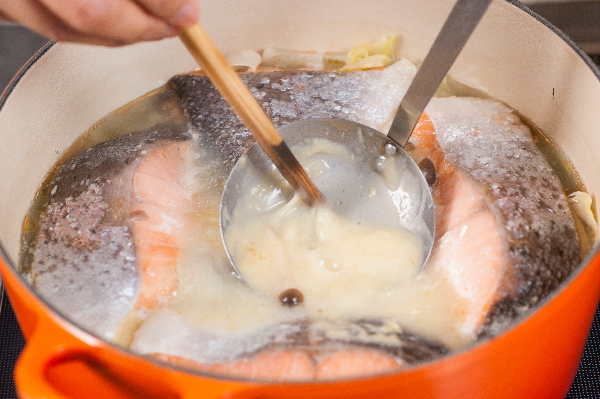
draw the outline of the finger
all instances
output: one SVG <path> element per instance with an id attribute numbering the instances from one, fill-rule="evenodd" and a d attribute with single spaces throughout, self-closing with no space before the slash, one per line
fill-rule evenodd
<path id="1" fill-rule="evenodd" d="M 13 22 L 17 22 L 9 15 L 2 10 L 0 10 L 0 20 L 2 21 Z"/>
<path id="2" fill-rule="evenodd" d="M 150 14 L 164 20 L 169 24 L 180 27 L 186 27 L 198 21 L 200 13 L 200 8 L 198 0 L 136 0 L 138 4 Z"/>
<path id="3" fill-rule="evenodd" d="M 46 8 L 35 0 L 20 0 L 0 3 L 0 14 L 4 19 L 9 21 L 23 24 L 32 30 L 50 39 L 57 41 L 70 41 L 91 44 L 100 44 L 110 46 L 114 46 L 124 44 L 117 41 L 90 36 L 81 33 L 74 30 L 55 16 Z"/>
<path id="4" fill-rule="evenodd" d="M 155 40 L 176 35 L 179 32 L 177 28 L 158 18 L 149 14 L 145 10 L 132 0 L 39 0 L 43 5 L 55 16 L 72 29 L 86 36 L 95 36 L 104 40 L 109 40 L 124 44 L 148 40 Z"/>

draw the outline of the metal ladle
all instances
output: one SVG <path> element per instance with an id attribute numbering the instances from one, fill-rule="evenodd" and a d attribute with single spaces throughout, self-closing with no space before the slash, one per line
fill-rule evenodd
<path id="1" fill-rule="evenodd" d="M 424 109 L 432 97 L 486 10 L 491 0 L 458 0 L 452 10 L 402 100 L 387 136 L 364 125 L 342 120 L 313 120 L 297 122 L 280 129 L 279 135 L 268 117 L 199 25 L 184 29 L 181 38 L 209 78 L 238 115 L 263 149 L 264 154 L 257 145 L 250 148 L 233 169 L 225 187 L 221 203 L 221 234 L 225 237 L 232 213 L 242 193 L 248 192 L 257 182 L 253 177 L 272 169 L 271 160 L 290 184 L 308 204 L 323 203 L 325 198 L 307 175 L 281 137 L 291 144 L 297 144 L 309 137 L 324 137 L 343 142 L 356 156 L 356 163 L 376 166 L 381 157 L 395 158 L 398 166 L 406 169 L 402 172 L 418 178 L 410 180 L 409 187 L 402 187 L 389 193 L 391 198 L 409 194 L 398 208 L 398 219 L 409 226 L 418 226 L 415 232 L 423 238 L 425 262 L 432 248 L 435 225 L 434 204 L 429 188 L 419 168 L 403 149 Z M 358 185 L 350 183 L 352 175 L 344 193 L 327 192 L 327 203 L 342 214 L 352 213 L 352 209 L 340 209 L 336 204 L 350 204 L 364 194 L 353 190 Z M 242 278 L 228 250 L 227 253 L 238 276 Z M 228 243 L 224 240 L 226 250 Z"/>

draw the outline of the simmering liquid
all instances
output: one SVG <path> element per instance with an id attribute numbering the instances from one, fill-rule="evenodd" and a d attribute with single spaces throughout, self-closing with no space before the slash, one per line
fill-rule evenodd
<path id="1" fill-rule="evenodd" d="M 312 363 L 326 359 L 332 345 L 339 349 L 342 342 L 359 342 L 366 347 L 402 347 L 406 339 L 404 328 L 423 338 L 427 348 L 437 351 L 437 343 L 449 349 L 460 348 L 476 339 L 473 329 L 467 329 L 470 305 L 464 294 L 456 291 L 450 278 L 442 278 L 436 269 L 415 274 L 414 265 L 420 265 L 420 242 L 410 235 L 380 226 L 378 234 L 369 235 L 372 231 L 335 218 L 321 210 L 312 212 L 292 204 L 274 208 L 266 219 L 247 219 L 247 210 L 238 215 L 239 227 L 231 232 L 234 241 L 242 244 L 232 253 L 250 287 L 233 274 L 220 238 L 219 207 L 222 189 L 227 178 L 216 146 L 199 132 L 192 132 L 177 94 L 169 84 L 108 115 L 83 134 L 59 160 L 43 182 L 23 223 L 20 271 L 30 278 L 35 287 L 37 276 L 31 274 L 34 250 L 40 227 L 40 218 L 57 189 L 54 181 L 61 168 L 77 155 L 97 144 L 150 131 L 167 130 L 189 136 L 189 145 L 173 146 L 178 162 L 189 166 L 176 180 L 180 183 L 182 195 L 168 199 L 167 207 L 181 203 L 188 207 L 169 228 L 177 228 L 176 263 L 171 270 L 177 282 L 176 287 L 160 293 L 167 298 L 158 305 L 138 304 L 121 322 L 116 332 L 105 337 L 136 352 L 151 355 L 164 354 L 207 364 L 221 364 L 264 348 L 273 348 L 292 342 L 297 346 L 327 343 L 312 355 Z M 571 164 L 552 140 L 528 122 L 536 144 L 558 176 L 566 194 L 586 189 Z M 134 210 L 107 210 L 103 221 L 119 221 L 137 234 L 137 228 L 154 217 L 148 207 Z M 399 263 L 387 251 L 380 260 L 361 259 L 361 244 L 385 252 L 397 245 L 414 249 Z M 583 257 L 596 239 L 575 214 Z M 136 181 L 142 182 L 136 169 L 133 180 L 132 197 L 141 204 L 148 199 L 136 191 Z M 295 257 L 302 261 L 292 265 L 300 272 L 293 277 L 281 272 L 284 263 L 287 268 Z M 288 228 L 293 223 L 309 227 L 310 233 L 298 236 Z M 296 247 L 281 247 L 280 235 L 291 235 Z M 320 241 L 311 236 L 317 224 L 328 238 Z M 157 141 L 139 153 L 148 159 L 158 146 Z M 359 274 L 346 278 L 343 271 L 358 264 Z M 330 250 L 348 254 L 341 262 L 330 257 Z M 185 336 L 188 341 L 173 343 L 171 337 Z M 324 165 L 318 160 L 313 160 L 314 170 Z M 465 227 L 458 238 L 470 233 Z M 115 207 L 130 205 L 112 201 Z M 148 189 L 160 190 L 151 182 Z M 138 252 L 142 246 L 136 237 Z"/>

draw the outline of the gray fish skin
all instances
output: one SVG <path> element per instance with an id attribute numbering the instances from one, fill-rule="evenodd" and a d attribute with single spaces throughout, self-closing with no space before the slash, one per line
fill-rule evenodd
<path id="1" fill-rule="evenodd" d="M 314 346 L 326 349 L 340 344 L 371 348 L 388 353 L 407 364 L 413 364 L 448 354 L 449 349 L 439 343 L 421 337 L 403 328 L 395 321 L 391 319 L 371 319 L 363 318 L 354 320 L 315 320 L 309 325 L 308 332 L 309 340 Z"/>
<path id="2" fill-rule="evenodd" d="M 349 89 L 355 85 L 352 79 L 332 73 L 314 71 L 308 72 L 278 71 L 241 74 L 241 79 L 245 83 L 277 127 L 307 118 L 347 118 L 347 114 L 341 110 L 349 102 L 356 101 L 358 92 Z M 210 136 L 210 141 L 218 147 L 225 160 L 226 168 L 230 169 L 246 150 L 256 142 L 226 102 L 219 94 L 208 78 L 198 75 L 178 76 L 173 79 L 176 89 L 180 93 L 183 105 L 193 127 L 204 135 Z M 334 86 L 348 93 L 346 100 L 340 101 L 335 99 Z"/>
<path id="3" fill-rule="evenodd" d="M 365 124 L 384 133 L 389 127 L 393 114 L 416 72 L 416 67 L 408 61 L 403 60 L 383 70 L 341 73 L 321 71 L 283 71 L 248 73 L 239 76 L 272 120 L 277 128 L 299 120 L 321 118 L 332 118 L 349 120 Z M 228 173 L 240 157 L 255 141 L 243 124 L 220 95 L 207 77 L 200 75 L 183 75 L 172 78 L 172 84 L 180 95 L 183 107 L 193 127 L 222 154 L 225 171 Z"/>
<path id="4" fill-rule="evenodd" d="M 432 100 L 427 110 L 434 124 L 438 141 L 449 162 L 465 171 L 475 181 L 485 187 L 485 192 L 500 221 L 508 250 L 508 268 L 504 274 L 497 301 L 488 315 L 486 325 L 480 333 L 491 333 L 501 330 L 517 316 L 525 313 L 547 296 L 578 266 L 580 259 L 579 240 L 567 200 L 559 180 L 540 151 L 536 147 L 529 130 L 509 108 L 496 101 L 480 99 L 451 97 Z"/>
<path id="5" fill-rule="evenodd" d="M 153 314 L 140 328 L 136 334 L 139 338 L 134 341 L 130 349 L 141 354 L 159 353 L 191 359 L 199 363 L 220 363 L 252 357 L 264 351 L 285 350 L 303 350 L 309 357 L 318 356 L 333 350 L 343 350 L 349 347 L 374 349 L 391 355 L 405 364 L 413 364 L 447 354 L 449 350 L 441 344 L 425 339 L 404 329 L 392 320 L 361 319 L 357 320 L 335 320 L 321 319 L 317 320 L 303 319 L 275 324 L 241 336 L 234 334 L 220 334 L 204 331 L 196 325 L 191 324 L 170 310 L 164 309 Z M 157 335 L 155 331 L 164 331 Z"/>
<path id="6" fill-rule="evenodd" d="M 244 335 L 210 332 L 191 324 L 170 309 L 160 309 L 149 316 L 136 333 L 137 338 L 133 342 L 130 349 L 135 352 L 143 354 L 161 353 L 191 359 L 199 363 L 216 363 L 232 361 L 244 356 L 251 356 L 266 349 L 303 342 L 306 335 L 306 323 L 302 321 L 291 323 L 281 323 Z M 161 335 L 155 332 L 161 330 Z"/>
<path id="7" fill-rule="evenodd" d="M 74 198 L 68 198 L 63 202 L 55 202 L 49 206 L 43 216 L 38 234 L 31 271 L 34 286 L 39 294 L 60 312 L 77 324 L 105 338 L 112 338 L 123 317 L 127 315 L 136 300 L 140 277 L 135 258 L 133 239 L 127 227 L 106 225 L 102 223 L 106 208 L 99 184 L 92 182 L 84 192 Z"/>

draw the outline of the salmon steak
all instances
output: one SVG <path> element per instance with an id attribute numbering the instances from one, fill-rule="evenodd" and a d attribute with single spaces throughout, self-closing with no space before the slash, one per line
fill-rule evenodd
<path id="1" fill-rule="evenodd" d="M 235 276 L 221 240 L 219 217 L 220 197 L 230 170 L 255 140 L 211 84 L 201 73 L 173 77 L 168 87 L 178 94 L 190 128 L 186 131 L 170 131 L 160 126 L 95 145 L 68 161 L 54 177 L 49 203 L 41 218 L 31 264 L 31 282 L 40 295 L 75 323 L 138 354 L 199 371 L 240 378 L 267 380 L 322 380 L 369 375 L 397 370 L 407 365 L 438 358 L 479 339 L 499 333 L 545 298 L 580 264 L 580 242 L 570 208 L 560 182 L 534 143 L 530 130 L 510 108 L 500 102 L 471 97 L 434 98 L 417 125 L 406 150 L 422 169 L 431 188 L 436 208 L 436 229 L 433 250 L 422 270 L 408 280 L 383 291 L 345 292 L 332 289 L 331 301 L 318 306 L 306 299 L 296 306 L 248 286 Z M 409 61 L 402 60 L 384 69 L 352 72 L 310 71 L 277 71 L 240 74 L 243 81 L 278 127 L 303 119 L 336 118 L 351 120 L 387 132 L 397 107 L 418 68 Z"/>

